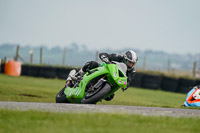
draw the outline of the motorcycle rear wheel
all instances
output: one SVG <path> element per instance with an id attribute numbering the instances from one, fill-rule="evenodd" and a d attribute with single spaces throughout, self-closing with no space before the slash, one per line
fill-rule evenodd
<path id="1" fill-rule="evenodd" d="M 99 92 L 88 98 L 85 96 L 84 97 L 81 101 L 81 103 L 86 104 L 95 104 L 99 101 L 103 99 L 105 95 L 109 93 L 111 90 L 111 86 L 107 83 L 105 83 L 105 84 Z"/>

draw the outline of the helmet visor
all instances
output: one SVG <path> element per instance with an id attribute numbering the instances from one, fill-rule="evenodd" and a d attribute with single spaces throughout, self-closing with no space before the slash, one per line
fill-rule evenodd
<path id="1" fill-rule="evenodd" d="M 135 62 L 130 62 L 132 61 L 127 60 L 127 65 L 130 69 L 131 68 L 135 65 Z"/>

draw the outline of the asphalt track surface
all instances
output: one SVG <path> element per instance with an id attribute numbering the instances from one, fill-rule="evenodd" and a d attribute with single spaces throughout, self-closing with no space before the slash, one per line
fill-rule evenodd
<path id="1" fill-rule="evenodd" d="M 50 112 L 66 112 L 85 113 L 113 113 L 132 114 L 138 114 L 148 116 L 163 116 L 182 117 L 200 117 L 200 110 L 194 109 L 184 109 L 170 108 L 152 107 L 132 106 L 112 105 L 98 105 L 80 104 L 76 104 L 48 103 L 43 103 L 23 102 L 0 102 L 0 109 L 4 109 L 21 110 L 25 111 L 26 110 L 36 110 Z"/>

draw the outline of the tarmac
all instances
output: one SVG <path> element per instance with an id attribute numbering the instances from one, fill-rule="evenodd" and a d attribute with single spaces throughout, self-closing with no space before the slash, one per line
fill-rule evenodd
<path id="1" fill-rule="evenodd" d="M 83 113 L 114 113 L 121 114 L 119 113 L 126 114 L 135 114 L 147 116 L 163 116 L 182 117 L 200 117 L 200 110 L 196 109 L 187 109 L 171 108 L 153 107 L 133 106 L 113 105 L 104 105 L 84 104 L 75 104 L 55 103 L 43 103 L 25 102 L 0 102 L 0 109 L 23 110 L 22 111 L 30 110 L 34 110 L 50 112 L 64 112 Z"/>

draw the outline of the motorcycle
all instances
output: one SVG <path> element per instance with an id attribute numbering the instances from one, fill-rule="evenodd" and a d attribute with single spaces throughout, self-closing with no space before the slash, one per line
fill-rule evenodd
<path id="1" fill-rule="evenodd" d="M 110 62 L 108 63 L 102 62 L 99 67 L 89 70 L 88 68 L 87 71 L 83 76 L 77 78 L 77 80 L 71 82 L 66 84 L 64 88 L 60 90 L 56 96 L 56 103 L 74 103 L 91 104 L 95 104 L 100 101 L 109 97 L 110 96 L 120 88 L 126 88 L 127 82 L 127 74 L 126 76 L 127 67 L 124 63 L 114 62 Z M 73 74 L 73 71 L 69 72 Z"/>

